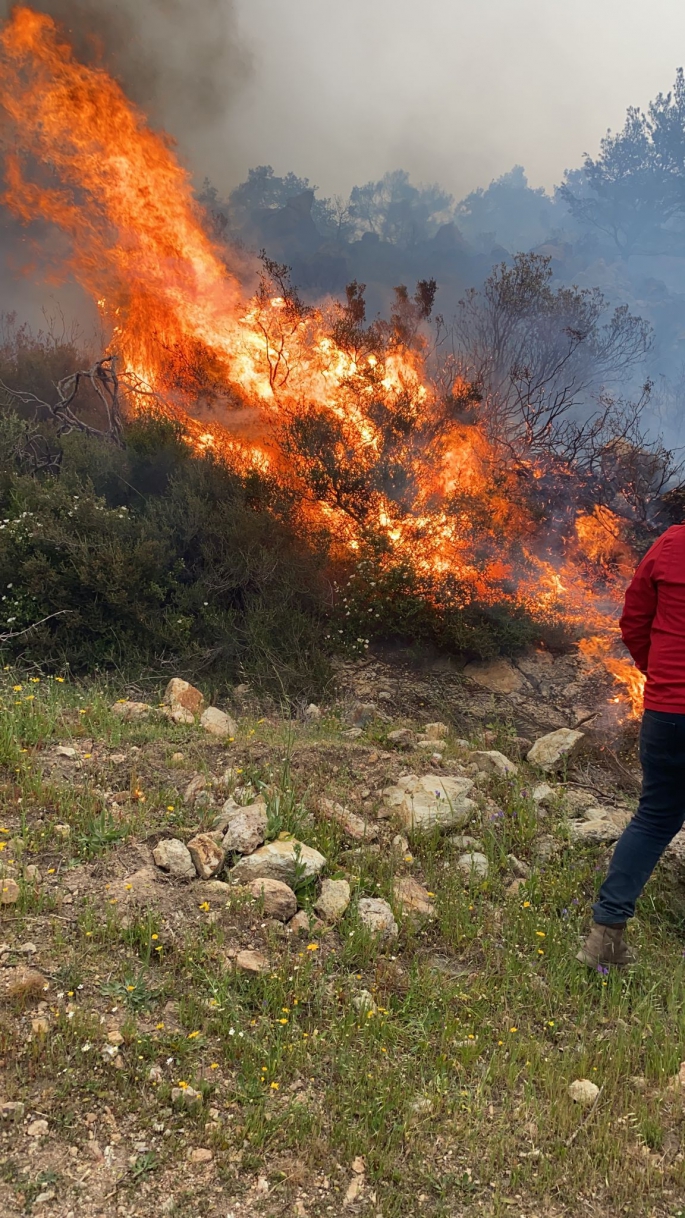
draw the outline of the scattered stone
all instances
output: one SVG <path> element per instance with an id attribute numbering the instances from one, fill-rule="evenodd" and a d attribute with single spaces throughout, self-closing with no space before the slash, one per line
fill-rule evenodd
<path id="1" fill-rule="evenodd" d="M 567 728 L 561 728 L 539 738 L 527 754 L 527 759 L 529 763 L 545 771 L 551 772 L 560 768 L 568 761 L 576 756 L 585 737 L 585 733 Z"/>
<path id="2" fill-rule="evenodd" d="M 191 725 L 195 723 L 195 717 L 191 711 L 181 706 L 167 707 L 162 708 L 162 712 L 170 721 L 180 725 Z"/>
<path id="3" fill-rule="evenodd" d="M 405 859 L 412 858 L 411 854 L 409 842 L 406 836 L 402 834 L 398 834 L 393 837 L 391 844 L 391 847 L 394 853 Z"/>
<path id="4" fill-rule="evenodd" d="M 163 1081 L 164 1077 L 162 1069 L 157 1065 L 153 1065 L 148 1072 L 148 1081 L 155 1084 L 161 1083 Z"/>
<path id="5" fill-rule="evenodd" d="M 529 879 L 531 875 L 531 868 L 524 862 L 520 860 L 513 854 L 507 854 L 507 860 L 511 869 L 517 877 L 523 880 Z"/>
<path id="6" fill-rule="evenodd" d="M 193 886 L 193 891 L 196 892 L 201 902 L 209 901 L 212 904 L 225 905 L 233 894 L 233 889 L 231 885 L 223 881 L 215 879 L 205 881 L 198 880 Z"/>
<path id="7" fill-rule="evenodd" d="M 549 806 L 553 800 L 557 798 L 557 791 L 547 783 L 542 783 L 535 786 L 532 792 L 532 798 L 534 803 L 539 806 Z"/>
<path id="8" fill-rule="evenodd" d="M 196 1110 L 200 1108 L 202 1104 L 202 1094 L 190 1086 L 182 1088 L 178 1087 L 172 1088 L 171 1095 L 171 1101 L 174 1106 L 183 1107 L 189 1110 Z"/>
<path id="9" fill-rule="evenodd" d="M 63 823 L 58 823 L 53 826 L 54 833 L 59 837 L 63 839 L 69 838 L 71 834 L 71 826 Z"/>
<path id="10" fill-rule="evenodd" d="M 281 881 L 268 878 L 260 878 L 251 881 L 246 887 L 253 897 L 263 902 L 264 915 L 282 922 L 287 922 L 294 917 L 297 911 L 297 899 L 295 894 L 289 886 Z"/>
<path id="11" fill-rule="evenodd" d="M 473 782 L 467 778 L 457 778 L 432 774 L 421 776 L 410 775 L 400 779 L 396 785 L 384 790 L 383 795 L 386 805 L 397 814 L 404 827 L 411 832 L 428 831 L 437 828 L 445 829 L 462 827 L 467 823 L 477 806 L 468 796 L 473 787 Z"/>
<path id="12" fill-rule="evenodd" d="M 588 821 L 603 820 L 610 819 L 610 810 L 599 805 L 595 804 L 583 807 L 580 811 L 580 815 L 575 818 Z"/>
<path id="13" fill-rule="evenodd" d="M 42 1017 L 39 1017 L 31 1021 L 32 1033 L 36 1036 L 42 1037 L 47 1035 L 49 1031 L 49 1024 L 48 1020 Z"/>
<path id="14" fill-rule="evenodd" d="M 377 1005 L 371 993 L 367 989 L 363 989 L 353 996 L 352 1001 L 353 1006 L 359 1011 L 363 1013 L 373 1012 L 375 1015 L 377 1012 Z"/>
<path id="15" fill-rule="evenodd" d="M 215 707 L 209 707 L 202 715 L 200 721 L 202 727 L 209 733 L 218 738 L 225 739 L 229 737 L 235 737 L 238 731 L 238 727 L 236 722 L 229 715 Z"/>
<path id="16" fill-rule="evenodd" d="M 317 722 L 321 720 L 322 714 L 320 707 L 312 702 L 306 709 L 304 713 L 305 714 L 305 718 L 311 722 Z"/>
<path id="17" fill-rule="evenodd" d="M 361 898 L 358 904 L 359 917 L 363 925 L 377 938 L 382 941 L 390 941 L 396 939 L 399 933 L 399 929 L 396 922 L 391 908 L 385 900 L 378 898 Z"/>
<path id="18" fill-rule="evenodd" d="M 461 855 L 457 861 L 457 866 L 467 878 L 477 877 L 480 878 L 486 878 L 489 871 L 489 863 L 487 858 L 484 854 L 474 851 Z"/>
<path id="19" fill-rule="evenodd" d="M 430 893 L 412 877 L 395 878 L 393 886 L 393 894 L 396 902 L 404 915 L 416 914 L 427 917 L 434 916 L 435 908 Z"/>
<path id="20" fill-rule="evenodd" d="M 17 1101 L 9 1101 L 4 1103 L 0 1107 L 0 1118 L 5 1121 L 10 1122 L 17 1122 L 23 1120 L 25 1112 L 25 1107 L 24 1103 Z"/>
<path id="21" fill-rule="evenodd" d="M 537 840 L 535 844 L 536 853 L 539 859 L 542 863 L 546 863 L 557 854 L 561 849 L 560 845 L 552 835 L 542 835 Z"/>
<path id="22" fill-rule="evenodd" d="M 441 722 L 434 722 L 426 725 L 423 730 L 423 734 L 429 739 L 436 741 L 445 741 L 449 734 L 449 726 Z"/>
<path id="23" fill-rule="evenodd" d="M 244 810 L 242 805 L 239 805 L 233 797 L 229 797 L 223 804 L 221 812 L 216 816 L 212 822 L 212 829 L 224 833 L 228 828 L 232 820 L 240 813 Z"/>
<path id="24" fill-rule="evenodd" d="M 194 717 L 200 713 L 204 705 L 205 700 L 203 694 L 188 682 L 178 678 L 172 678 L 166 688 L 163 702 L 173 710 L 182 709 L 190 713 Z"/>
<path id="25" fill-rule="evenodd" d="M 108 897 L 110 903 L 132 903 L 142 905 L 154 903 L 158 899 L 159 889 L 159 872 L 155 866 L 150 865 L 140 868 L 134 873 L 121 880 L 114 881 L 108 887 Z"/>
<path id="26" fill-rule="evenodd" d="M 483 851 L 483 846 L 480 840 L 468 835 L 451 835 L 448 839 L 450 844 L 463 851 Z"/>
<path id="27" fill-rule="evenodd" d="M 600 1088 L 590 1080 L 586 1079 L 577 1079 L 571 1083 L 568 1089 L 568 1093 L 570 1097 L 574 1102 L 586 1107 L 592 1106 L 599 1096 Z"/>
<path id="28" fill-rule="evenodd" d="M 113 715 L 125 721 L 132 721 L 146 718 L 149 714 L 153 713 L 154 709 L 151 705 L 141 702 L 123 700 L 115 702 L 110 708 Z"/>
<path id="29" fill-rule="evenodd" d="M 211 1150 L 204 1148 L 197 1148 L 188 1151 L 188 1157 L 189 1161 L 198 1164 L 205 1164 L 211 1162 L 213 1159 L 213 1153 Z"/>
<path id="30" fill-rule="evenodd" d="M 478 750 L 470 753 L 470 760 L 478 765 L 480 771 L 484 771 L 488 775 L 507 777 L 518 774 L 518 766 L 498 750 L 482 751 Z"/>
<path id="31" fill-rule="evenodd" d="M 318 807 L 320 812 L 325 818 L 338 824 L 348 838 L 355 841 L 372 841 L 378 839 L 378 830 L 362 818 L 343 806 L 327 798 L 322 798 L 319 802 Z"/>
<path id="32" fill-rule="evenodd" d="M 508 885 L 506 889 L 506 896 L 513 897 L 518 895 L 521 889 L 525 884 L 525 880 L 521 878 L 517 878 Z"/>
<path id="33" fill-rule="evenodd" d="M 597 795 L 593 792 L 582 788 L 568 787 L 563 790 L 565 803 L 572 813 L 585 815 L 586 809 L 597 807 Z"/>
<path id="34" fill-rule="evenodd" d="M 246 883 L 253 879 L 268 878 L 279 880 L 291 885 L 295 882 L 318 876 L 326 866 L 326 858 L 317 851 L 292 838 L 267 843 L 252 854 L 240 859 L 230 874 L 233 882 Z"/>
<path id="35" fill-rule="evenodd" d="M 346 730 L 341 733 L 342 736 L 348 739 L 356 739 L 360 738 L 363 734 L 363 729 L 357 727 L 353 727 Z"/>
<path id="36" fill-rule="evenodd" d="M 55 1199 L 56 1193 L 54 1189 L 48 1189 L 39 1193 L 35 1198 L 34 1205 L 39 1206 Z"/>
<path id="37" fill-rule="evenodd" d="M 315 924 L 316 920 L 312 923 L 310 916 L 306 910 L 302 909 L 289 921 L 288 928 L 292 933 L 299 934 L 310 934 L 310 928 Z"/>
<path id="38" fill-rule="evenodd" d="M 345 880 L 325 879 L 322 884 L 321 892 L 314 908 L 324 921 L 332 923 L 338 922 L 346 911 L 350 903 L 351 895 L 350 884 Z"/>
<path id="39" fill-rule="evenodd" d="M 569 823 L 571 838 L 572 842 L 584 842 L 590 844 L 598 844 L 616 842 L 623 831 L 611 820 L 602 818 L 594 820 L 576 820 Z"/>
<path id="40" fill-rule="evenodd" d="M 37 1119 L 29 1125 L 26 1131 L 29 1137 L 37 1138 L 45 1136 L 49 1130 L 48 1121 L 44 1119 Z"/>
<path id="41" fill-rule="evenodd" d="M 77 751 L 74 747 L 58 745 L 54 750 L 56 755 L 70 759 L 75 759 L 79 756 Z"/>
<path id="42" fill-rule="evenodd" d="M 263 800 L 258 800 L 253 804 L 236 810 L 228 822 L 227 831 L 223 839 L 223 847 L 226 852 L 234 852 L 249 856 L 264 842 L 267 828 L 267 814 L 266 805 Z"/>
<path id="43" fill-rule="evenodd" d="M 196 872 L 191 854 L 187 846 L 181 841 L 177 839 L 162 839 L 153 850 L 153 858 L 156 865 L 161 869 L 176 877 L 188 879 L 195 878 Z"/>
<path id="44" fill-rule="evenodd" d="M 350 719 L 353 726 L 364 728 L 378 716 L 378 709 L 374 703 L 359 703 L 353 708 Z"/>
<path id="45" fill-rule="evenodd" d="M 116 1048 L 120 1047 L 124 1042 L 124 1036 L 118 1028 L 112 1028 L 107 1034 L 108 1043 Z"/>
<path id="46" fill-rule="evenodd" d="M 42 874 L 39 868 L 33 864 L 28 864 L 25 869 L 24 874 L 27 881 L 38 885 L 42 880 Z"/>
<path id="47" fill-rule="evenodd" d="M 18 883 L 11 877 L 3 877 L 0 881 L 0 905 L 9 905 L 14 904 L 18 901 L 20 894 L 20 888 Z"/>
<path id="48" fill-rule="evenodd" d="M 524 683 L 522 676 L 508 659 L 498 657 L 490 660 L 474 661 L 466 665 L 463 671 L 465 676 L 483 688 L 498 694 L 510 694 L 518 691 Z"/>
<path id="49" fill-rule="evenodd" d="M 438 740 L 431 738 L 422 738 L 418 737 L 415 742 L 415 747 L 424 750 L 433 750 L 439 748 L 444 750 L 447 746 L 447 742 L 444 740 Z"/>
<path id="50" fill-rule="evenodd" d="M 389 744 L 399 748 L 408 748 L 413 745 L 415 738 L 415 734 L 408 728 L 402 728 L 389 732 L 387 738 Z"/>
<path id="51" fill-rule="evenodd" d="M 235 960 L 236 966 L 241 970 L 253 974 L 262 974 L 270 971 L 270 965 L 268 960 L 259 952 L 250 950 L 243 950 L 237 953 Z"/>
<path id="52" fill-rule="evenodd" d="M 215 842 L 211 836 L 201 833 L 192 838 L 187 845 L 197 872 L 201 879 L 209 879 L 216 875 L 224 865 L 225 853 L 222 847 Z"/>

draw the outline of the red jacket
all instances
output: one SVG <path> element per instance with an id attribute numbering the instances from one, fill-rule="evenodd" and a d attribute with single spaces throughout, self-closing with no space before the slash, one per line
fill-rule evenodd
<path id="1" fill-rule="evenodd" d="M 624 611 L 620 621 L 622 637 L 638 668 L 647 675 L 645 694 L 645 709 L 685 714 L 685 525 L 677 525 L 668 529 L 653 545 L 641 562 L 626 593 Z"/>

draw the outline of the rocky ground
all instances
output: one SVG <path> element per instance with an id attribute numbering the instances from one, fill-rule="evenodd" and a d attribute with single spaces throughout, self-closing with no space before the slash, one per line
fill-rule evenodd
<path id="1" fill-rule="evenodd" d="M 683 904 L 677 868 L 666 863 L 649 886 L 632 931 L 642 962 L 624 975 L 592 974 L 573 960 L 612 844 L 634 809 L 639 778 L 632 730 L 617 740 L 606 712 L 607 680 L 571 658 L 531 650 L 519 659 L 458 668 L 373 659 L 341 668 L 336 699 L 284 716 L 241 685 L 217 707 L 181 680 L 146 691 L 2 673 L 0 869 L 0 1214 L 68 1218 L 170 1214 L 234 1218 L 284 1215 L 465 1216 L 678 1215 L 685 1212 L 683 1132 Z"/>

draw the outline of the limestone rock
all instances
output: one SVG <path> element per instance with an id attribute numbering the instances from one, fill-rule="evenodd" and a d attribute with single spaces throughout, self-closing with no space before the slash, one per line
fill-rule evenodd
<path id="1" fill-rule="evenodd" d="M 522 878 L 516 878 L 506 887 L 506 896 L 513 897 L 518 895 L 521 889 L 525 884 L 525 880 Z"/>
<path id="2" fill-rule="evenodd" d="M 233 737 L 237 734 L 238 728 L 236 722 L 229 715 L 215 707 L 209 707 L 202 715 L 200 721 L 202 727 L 209 733 L 218 738 L 225 739 L 229 737 Z"/>
<path id="3" fill-rule="evenodd" d="M 416 832 L 430 831 L 436 827 L 443 829 L 460 828 L 468 822 L 476 807 L 476 803 L 467 796 L 473 788 L 473 782 L 467 778 L 457 778 L 432 774 L 421 776 L 410 775 L 399 780 L 397 784 L 386 789 L 383 794 L 386 805 L 397 815 L 405 829 Z"/>
<path id="4" fill-rule="evenodd" d="M 209 834 L 199 833 L 188 842 L 188 849 L 191 855 L 197 873 L 201 879 L 209 879 L 216 875 L 223 865 L 225 860 L 225 853 L 222 847 L 217 844 Z"/>
<path id="5" fill-rule="evenodd" d="M 396 903 L 405 915 L 416 914 L 423 916 L 434 916 L 435 908 L 430 894 L 425 887 L 420 884 L 412 877 L 401 877 L 395 879 L 393 886 L 393 894 Z"/>
<path id="6" fill-rule="evenodd" d="M 247 950 L 243 950 L 237 953 L 235 960 L 236 966 L 242 971 L 256 975 L 265 973 L 270 971 L 270 965 L 268 960 L 260 953 L 256 951 Z"/>
<path id="7" fill-rule="evenodd" d="M 326 865 L 326 860 L 321 853 L 291 838 L 267 843 L 252 854 L 241 858 L 230 874 L 233 881 L 241 883 L 249 883 L 252 879 L 267 878 L 279 880 L 292 885 L 296 880 L 307 879 L 320 874 Z"/>
<path id="8" fill-rule="evenodd" d="M 124 904 L 145 905 L 153 903 L 158 899 L 160 888 L 160 879 L 158 871 L 155 866 L 150 865 L 140 868 L 135 872 L 119 880 L 112 882 L 107 889 L 106 900 L 113 904 Z"/>
<path id="9" fill-rule="evenodd" d="M 621 829 L 611 820 L 603 818 L 594 820 L 581 820 L 571 821 L 569 827 L 572 841 L 593 844 L 609 843 L 617 841 L 621 833 Z"/>
<path id="10" fill-rule="evenodd" d="M 140 702 L 123 700 L 115 702 L 111 707 L 111 713 L 117 717 L 125 721 L 133 721 L 145 718 L 155 710 L 151 705 Z"/>
<path id="11" fill-rule="evenodd" d="M 78 753 L 76 749 L 70 746 L 57 745 L 54 751 L 56 755 L 71 760 L 78 758 Z"/>
<path id="12" fill-rule="evenodd" d="M 358 904 L 358 911 L 361 922 L 371 933 L 375 937 L 382 941 L 391 941 L 397 938 L 399 930 L 390 906 L 385 900 L 378 898 L 361 898 Z"/>
<path id="13" fill-rule="evenodd" d="M 487 857 L 483 854 L 479 852 L 474 851 L 461 855 L 457 861 L 457 865 L 460 870 L 469 879 L 473 877 L 482 878 L 486 878 L 489 871 L 489 865 Z"/>
<path id="14" fill-rule="evenodd" d="M 378 709 L 374 703 L 358 703 L 353 707 L 350 719 L 352 725 L 358 727 L 364 727 L 374 720 L 378 714 Z"/>
<path id="15" fill-rule="evenodd" d="M 203 775 L 196 773 L 187 785 L 184 792 L 184 802 L 192 807 L 201 793 L 205 792 L 208 786 L 208 779 Z"/>
<path id="16" fill-rule="evenodd" d="M 173 711 L 179 709 L 185 710 L 195 717 L 201 712 L 205 701 L 203 694 L 196 688 L 186 681 L 178 678 L 172 678 L 166 688 L 163 701 Z"/>
<path id="17" fill-rule="evenodd" d="M 174 876 L 181 878 L 194 879 L 196 874 L 195 868 L 191 854 L 186 845 L 178 839 L 162 839 L 153 850 L 153 856 L 156 866 Z"/>
<path id="18" fill-rule="evenodd" d="M 196 880 L 192 887 L 193 892 L 197 897 L 199 903 L 209 902 L 212 905 L 225 906 L 232 895 L 234 891 L 231 885 L 223 881 L 214 879 L 208 880 Z"/>
<path id="19" fill-rule="evenodd" d="M 426 725 L 423 730 L 425 737 L 434 741 L 445 741 L 449 734 L 449 726 L 442 722 L 435 722 Z"/>
<path id="20" fill-rule="evenodd" d="M 529 763 L 545 771 L 551 772 L 562 767 L 564 763 L 576 755 L 586 735 L 582 732 L 567 728 L 561 728 L 537 739 L 527 756 Z"/>
<path id="21" fill-rule="evenodd" d="M 182 706 L 176 706 L 174 707 L 163 707 L 161 713 L 167 717 L 170 721 L 180 725 L 190 725 L 195 723 L 195 717 L 191 711 Z"/>
<path id="22" fill-rule="evenodd" d="M 202 1104 L 202 1094 L 189 1085 L 185 1087 L 174 1087 L 171 1091 L 171 1100 L 173 1105 L 186 1108 L 192 1111 L 200 1108 Z"/>
<path id="23" fill-rule="evenodd" d="M 226 852 L 235 852 L 245 855 L 250 855 L 264 842 L 267 828 L 267 816 L 266 805 L 263 800 L 258 800 L 253 804 L 236 810 L 229 820 L 223 842 L 223 847 Z"/>
<path id="24" fill-rule="evenodd" d="M 361 989 L 352 999 L 352 1005 L 361 1013 L 367 1013 L 372 1012 L 376 1014 L 378 1008 L 372 994 L 367 989 Z"/>
<path id="25" fill-rule="evenodd" d="M 470 753 L 470 760 L 478 765 L 479 769 L 489 775 L 504 777 L 515 776 L 518 772 L 518 766 L 498 750 L 484 751 L 480 750 Z"/>
<path id="26" fill-rule="evenodd" d="M 510 661 L 502 657 L 498 657 L 488 660 L 470 662 L 464 669 L 464 675 L 477 684 L 493 693 L 504 694 L 510 694 L 518 691 L 524 683 L 522 675 L 517 670 Z"/>
<path id="27" fill-rule="evenodd" d="M 587 1079 L 577 1079 L 571 1083 L 568 1089 L 568 1093 L 571 1099 L 582 1106 L 588 1107 L 593 1105 L 599 1096 L 600 1088 L 594 1083 Z"/>
<path id="28" fill-rule="evenodd" d="M 204 1164 L 212 1162 L 213 1158 L 213 1152 L 207 1148 L 196 1148 L 188 1150 L 187 1155 L 190 1162 L 197 1164 Z"/>
<path id="29" fill-rule="evenodd" d="M 322 713 L 320 707 L 313 703 L 309 704 L 304 713 L 307 720 L 311 722 L 319 722 L 322 717 Z"/>
<path id="30" fill-rule="evenodd" d="M 276 919 L 281 922 L 288 922 L 297 912 L 297 899 L 295 894 L 289 886 L 281 881 L 268 878 L 253 879 L 246 887 L 253 897 L 263 902 L 265 916 Z"/>
<path id="31" fill-rule="evenodd" d="M 547 807 L 557 796 L 557 791 L 547 783 L 540 783 L 535 786 L 532 792 L 532 798 L 534 803 L 538 806 Z"/>
<path id="32" fill-rule="evenodd" d="M 483 847 L 480 840 L 469 835 L 462 835 L 456 834 L 448 836 L 449 843 L 457 849 L 464 851 L 482 851 Z"/>
<path id="33" fill-rule="evenodd" d="M 318 805 L 320 813 L 327 819 L 332 821 L 339 825 L 347 837 L 355 841 L 375 841 L 378 836 L 378 829 L 370 824 L 362 818 L 345 807 L 327 798 L 322 798 Z"/>
<path id="34" fill-rule="evenodd" d="M 572 814 L 585 816 L 586 809 L 597 807 L 597 797 L 594 792 L 581 788 L 569 787 L 564 790 L 564 800 L 566 805 Z M 600 817 L 586 817 L 586 819 L 597 819 Z"/>
<path id="35" fill-rule="evenodd" d="M 310 935 L 320 924 L 319 919 L 310 919 L 310 915 L 303 909 L 298 911 L 293 918 L 291 918 L 288 924 L 288 928 L 292 933 L 300 935 Z"/>
<path id="36" fill-rule="evenodd" d="M 25 1106 L 23 1102 L 17 1101 L 9 1101 L 4 1103 L 0 1107 L 0 1118 L 5 1121 L 10 1122 L 17 1122 L 23 1120 L 25 1112 Z"/>
<path id="37" fill-rule="evenodd" d="M 0 905 L 9 905 L 14 904 L 18 901 L 20 894 L 20 888 L 18 883 L 12 878 L 7 876 L 0 879 Z"/>
<path id="38" fill-rule="evenodd" d="M 512 853 L 507 856 L 507 861 L 515 876 L 523 880 L 529 879 L 531 875 L 531 869 L 528 864 L 520 860 Z"/>
<path id="39" fill-rule="evenodd" d="M 321 892 L 314 908 L 325 922 L 337 923 L 346 911 L 350 903 L 351 894 L 350 885 L 346 880 L 339 880 L 325 879 L 322 884 Z"/>
<path id="40" fill-rule="evenodd" d="M 399 748 L 408 748 L 413 745 L 415 738 L 414 733 L 408 728 L 402 728 L 389 732 L 387 738 L 388 742 L 392 745 Z"/>

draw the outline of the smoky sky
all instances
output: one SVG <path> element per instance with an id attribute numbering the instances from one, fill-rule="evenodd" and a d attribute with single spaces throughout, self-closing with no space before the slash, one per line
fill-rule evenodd
<path id="1" fill-rule="evenodd" d="M 353 184 L 380 177 L 385 170 L 403 166 L 419 181 L 440 181 L 458 196 L 521 163 L 534 185 L 554 186 L 566 168 L 580 165 L 584 151 L 595 153 L 605 129 L 622 127 L 628 105 L 646 105 L 651 97 L 671 87 L 677 67 L 685 62 L 685 7 L 677 0 L 487 0 L 251 0 L 235 0 L 238 29 L 252 56 L 253 69 L 228 115 L 225 145 L 232 166 L 271 163 L 279 173 L 291 169 L 319 184 L 326 193 L 347 193 Z M 221 177 L 221 156 L 217 156 L 216 176 Z"/>
<path id="2" fill-rule="evenodd" d="M 225 171 L 230 173 L 230 150 L 225 139 L 226 114 L 234 103 L 250 74 L 250 55 L 237 36 L 234 0 L 35 0 L 26 0 L 29 6 L 54 17 L 66 33 L 79 58 L 104 66 L 116 76 L 130 97 L 146 111 L 155 125 L 166 128 L 178 141 L 183 157 L 199 174 L 211 168 L 217 146 L 222 144 Z M 11 0 L 0 0 L 0 17 L 5 17 L 13 6 Z"/>

